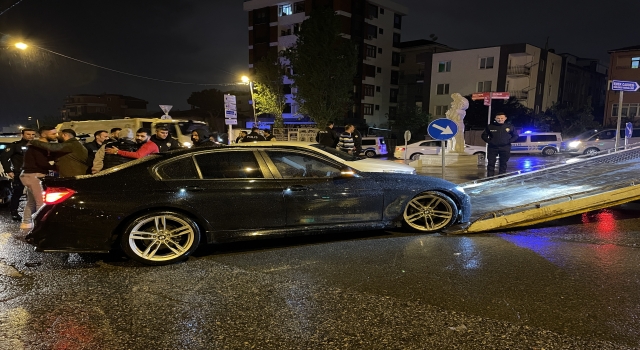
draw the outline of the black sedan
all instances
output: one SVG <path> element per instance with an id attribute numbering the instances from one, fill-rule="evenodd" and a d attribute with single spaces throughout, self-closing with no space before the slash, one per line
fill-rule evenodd
<path id="1" fill-rule="evenodd" d="M 203 242 L 210 243 L 254 239 L 272 236 L 313 234 L 334 231 L 350 231 L 396 227 L 402 225 L 417 232 L 437 232 L 453 224 L 467 222 L 470 214 L 469 197 L 455 184 L 440 179 L 408 174 L 360 171 L 348 165 L 358 163 L 341 160 L 320 149 L 316 151 L 309 147 L 261 145 L 257 143 L 251 146 L 191 149 L 146 157 L 96 174 L 71 178 L 45 178 L 45 204 L 35 215 L 35 226 L 26 238 L 38 251 L 55 252 L 108 252 L 120 246 L 129 257 L 145 264 L 162 265 L 185 259 Z"/>

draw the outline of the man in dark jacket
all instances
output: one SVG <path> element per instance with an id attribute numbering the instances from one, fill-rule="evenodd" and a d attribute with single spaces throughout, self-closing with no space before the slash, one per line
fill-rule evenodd
<path id="1" fill-rule="evenodd" d="M 257 132 L 260 130 L 258 127 L 253 127 L 251 133 L 244 137 L 242 141 L 243 143 L 247 142 L 262 141 L 266 141 L 266 139 L 261 135 Z"/>
<path id="2" fill-rule="evenodd" d="M 136 152 L 141 146 L 134 139 L 134 134 L 132 129 L 128 128 L 124 128 L 119 133 L 120 137 L 118 140 L 105 143 L 96 154 L 91 171 L 94 174 L 100 171 L 123 164 L 134 159 L 132 159 L 117 154 L 111 154 L 107 153 L 107 149 L 115 148 L 121 150 L 131 152 Z"/>
<path id="3" fill-rule="evenodd" d="M 193 144 L 193 147 L 201 147 L 212 146 L 217 145 L 212 141 L 211 141 L 208 133 L 207 130 L 203 129 L 197 129 L 192 131 L 191 139 Z"/>
<path id="4" fill-rule="evenodd" d="M 273 135 L 269 129 L 265 129 L 264 131 L 263 129 L 263 133 L 266 141 L 276 141 L 276 137 Z"/>
<path id="5" fill-rule="evenodd" d="M 157 146 L 159 150 L 159 153 L 164 153 L 169 151 L 178 149 L 182 148 L 180 144 L 177 140 L 173 138 L 169 135 L 169 131 L 167 127 L 163 125 L 159 125 L 156 127 L 156 131 L 155 135 L 151 136 L 150 141 L 154 142 Z"/>
<path id="6" fill-rule="evenodd" d="M 316 142 L 317 142 L 328 147 L 335 148 L 340 140 L 339 135 L 333 130 L 334 124 L 331 120 L 325 130 L 320 130 L 316 136 Z"/>
<path id="7" fill-rule="evenodd" d="M 354 143 L 354 150 L 353 155 L 358 156 L 361 152 L 362 154 L 362 137 L 361 133 L 357 130 L 355 126 L 352 125 L 352 129 L 351 133 Z"/>
<path id="8" fill-rule="evenodd" d="M 507 163 L 510 157 L 511 144 L 519 137 L 512 124 L 506 122 L 507 116 L 503 113 L 498 113 L 495 118 L 495 121 L 487 126 L 481 136 L 484 141 L 488 144 L 487 157 L 487 176 L 490 177 L 495 175 L 495 167 L 496 159 L 499 155 L 499 170 L 498 174 L 502 174 L 506 173 Z"/>
<path id="9" fill-rule="evenodd" d="M 87 174 L 90 174 L 96 154 L 104 143 L 109 140 L 109 133 L 105 130 L 99 130 L 94 133 L 94 140 L 88 143 L 83 144 L 86 149 L 87 147 L 88 155 L 87 161 L 88 169 Z"/>
<path id="10" fill-rule="evenodd" d="M 19 201 L 24 191 L 24 186 L 19 177 L 23 165 L 24 153 L 26 152 L 28 143 L 35 138 L 36 134 L 35 130 L 26 128 L 21 130 L 22 139 L 15 142 L 6 148 L 5 152 L 0 156 L 0 160 L 3 168 L 8 177 L 12 179 L 12 194 L 9 206 L 13 220 L 16 221 L 22 220 L 18 212 Z"/>

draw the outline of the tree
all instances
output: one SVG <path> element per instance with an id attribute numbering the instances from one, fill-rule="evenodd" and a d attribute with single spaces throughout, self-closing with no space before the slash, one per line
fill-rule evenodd
<path id="1" fill-rule="evenodd" d="M 302 23 L 295 46 L 286 51 L 285 55 L 294 70 L 290 75 L 294 82 L 294 86 L 297 90 L 295 97 L 302 113 L 307 115 L 318 124 L 319 128 L 324 128 L 329 121 L 343 117 L 353 104 L 352 96 L 354 80 L 357 70 L 358 50 L 354 42 L 341 36 L 340 19 L 332 10 L 325 7 L 317 7 L 312 10 L 309 18 Z"/>
<path id="2" fill-rule="evenodd" d="M 428 125 L 432 119 L 431 115 L 421 109 L 414 107 L 403 106 L 397 110 L 393 121 L 390 120 L 390 125 L 394 133 L 402 135 L 403 132 L 407 130 L 411 131 L 412 135 L 412 139 L 423 139 L 427 132 Z"/>
<path id="3" fill-rule="evenodd" d="M 575 136 L 587 130 L 599 128 L 600 124 L 594 120 L 593 109 L 589 98 L 584 106 L 576 107 L 563 105 L 556 103 L 544 113 L 550 119 L 556 121 L 560 129 L 565 137 Z"/>
<path id="4" fill-rule="evenodd" d="M 499 112 L 505 113 L 509 120 L 514 126 L 522 127 L 530 123 L 531 119 L 531 110 L 518 102 L 518 100 L 513 97 L 507 100 L 492 100 L 492 117 Z M 485 106 L 483 100 L 472 100 L 471 95 L 464 96 L 470 101 L 464 121 L 465 126 L 467 130 L 474 128 L 482 128 L 486 127 L 488 119 L 488 106 Z"/>
<path id="5" fill-rule="evenodd" d="M 284 127 L 284 122 L 282 116 L 286 103 L 283 80 L 285 70 L 285 66 L 282 62 L 282 55 L 279 53 L 271 52 L 254 66 L 254 97 L 256 109 L 263 113 L 274 115 L 274 127 L 279 128 Z"/>
<path id="6" fill-rule="evenodd" d="M 219 120 L 224 118 L 224 93 L 216 89 L 207 89 L 197 92 L 192 92 L 187 101 L 193 108 L 196 107 L 206 111 L 209 115 L 206 121 L 209 126 L 217 126 Z"/>

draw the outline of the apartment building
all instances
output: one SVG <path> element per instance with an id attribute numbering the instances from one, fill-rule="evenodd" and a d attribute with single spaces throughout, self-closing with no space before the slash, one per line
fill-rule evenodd
<path id="1" fill-rule="evenodd" d="M 244 10 L 248 12 L 249 54 L 249 67 L 272 51 L 283 50 L 294 45 L 302 22 L 309 16 L 314 6 L 331 6 L 340 17 L 342 22 L 342 33 L 357 43 L 360 50 L 358 72 L 354 82 L 354 104 L 352 110 L 345 117 L 346 121 L 362 124 L 379 125 L 386 122 L 389 112 L 397 108 L 399 87 L 400 44 L 401 39 L 402 18 L 408 11 L 406 7 L 388 0 L 315 0 L 293 1 L 263 0 L 248 0 L 243 3 Z M 283 116 L 285 123 L 297 123 L 300 117 L 293 96 L 296 90 L 291 88 L 292 81 L 285 78 L 287 97 L 287 104 Z"/>
<path id="2" fill-rule="evenodd" d="M 610 61 L 609 80 L 613 80 L 634 81 L 640 83 L 640 45 L 621 48 L 609 51 L 610 57 Z M 632 122 L 636 126 L 640 126 L 640 91 L 635 92 L 624 92 L 621 114 L 624 121 Z M 609 126 L 615 126 L 617 123 L 619 100 L 620 92 L 608 90 L 606 94 L 605 116 L 604 125 Z"/>
<path id="3" fill-rule="evenodd" d="M 64 120 L 70 120 L 75 117 L 90 114 L 96 114 L 98 113 L 107 115 L 113 118 L 117 118 L 138 116 L 142 116 L 146 115 L 148 101 L 133 97 L 115 94 L 109 94 L 105 93 L 100 95 L 82 94 L 66 96 L 63 107 L 60 109 L 60 113 Z"/>
<path id="4" fill-rule="evenodd" d="M 400 80 L 399 107 L 414 107 L 420 110 L 430 111 L 429 107 L 431 88 L 430 81 L 431 83 L 433 54 L 443 52 L 455 51 L 455 49 L 443 44 L 428 40 L 421 39 L 407 42 L 402 42 L 399 46 L 401 50 L 400 61 Z"/>
<path id="5" fill-rule="evenodd" d="M 431 73 L 429 111 L 433 116 L 440 117 L 444 116 L 451 102 L 450 94 L 457 92 L 464 96 L 479 92 L 508 92 L 526 107 L 533 109 L 536 113 L 543 112 L 558 101 L 558 97 L 562 64 L 562 57 L 550 51 L 528 44 L 512 44 L 499 46 L 453 51 L 433 54 L 431 66 Z"/>
<path id="6" fill-rule="evenodd" d="M 565 106 L 573 106 L 579 108 L 590 103 L 593 110 L 593 114 L 598 122 L 603 121 L 608 73 L 608 69 L 606 65 L 602 64 L 596 59 L 581 58 L 571 54 L 562 53 L 562 68 L 560 82 L 559 98 L 558 102 Z"/>

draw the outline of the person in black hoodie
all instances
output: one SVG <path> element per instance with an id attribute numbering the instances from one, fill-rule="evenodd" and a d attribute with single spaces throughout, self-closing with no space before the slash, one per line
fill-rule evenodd
<path id="1" fill-rule="evenodd" d="M 495 167 L 496 159 L 499 155 L 499 174 L 503 174 L 506 173 L 507 163 L 510 157 L 511 143 L 515 141 L 519 136 L 516 132 L 514 126 L 510 123 L 506 123 L 507 116 L 503 113 L 498 113 L 495 118 L 495 121 L 487 126 L 481 136 L 482 139 L 488 144 L 487 157 L 487 177 L 495 176 Z"/>
<path id="2" fill-rule="evenodd" d="M 166 126 L 162 125 L 158 125 L 156 128 L 156 134 L 150 137 L 150 141 L 154 142 L 158 147 L 160 153 L 164 153 L 169 151 L 178 149 L 182 148 L 180 144 L 176 139 L 172 138 L 169 134 L 169 130 Z"/>
<path id="3" fill-rule="evenodd" d="M 333 129 L 334 125 L 334 121 L 330 121 L 327 126 L 325 130 L 319 131 L 316 136 L 316 142 L 317 142 L 328 147 L 335 148 L 338 144 L 340 137 Z"/>
<path id="4" fill-rule="evenodd" d="M 257 132 L 260 130 L 258 127 L 253 127 L 251 133 L 244 137 L 242 141 L 243 143 L 246 142 L 262 141 L 266 141 L 266 139 L 261 135 Z"/>
<path id="5" fill-rule="evenodd" d="M 120 150 L 134 152 L 138 150 L 141 145 L 134 141 L 133 134 L 133 130 L 129 128 L 125 128 L 120 131 L 120 138 L 116 141 L 111 141 L 104 144 L 96 153 L 91 171 L 92 175 L 98 172 L 127 162 L 133 160 L 132 158 L 128 158 L 117 154 L 108 154 L 105 149 L 115 147 Z"/>
<path id="6" fill-rule="evenodd" d="M 206 129 L 197 129 L 192 131 L 191 138 L 192 144 L 193 142 L 193 147 L 201 147 L 212 146 L 216 145 L 214 142 L 209 139 L 209 135 Z"/>

